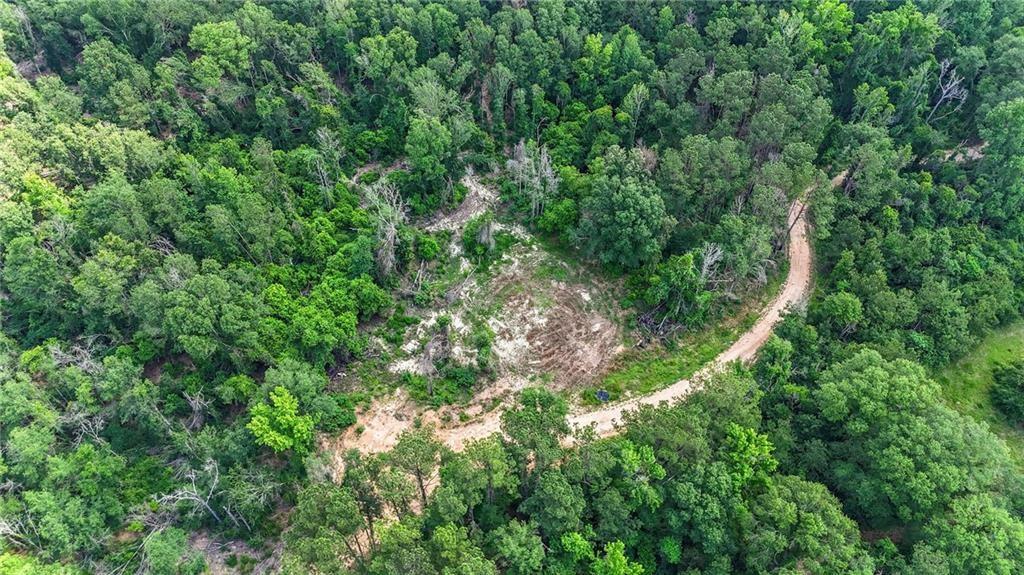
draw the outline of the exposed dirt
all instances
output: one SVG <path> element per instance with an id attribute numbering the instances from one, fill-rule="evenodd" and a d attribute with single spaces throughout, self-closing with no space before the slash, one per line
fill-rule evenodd
<path id="1" fill-rule="evenodd" d="M 980 142 L 970 145 L 966 145 L 962 143 L 955 148 L 943 151 L 942 156 L 943 161 L 948 161 L 951 159 L 956 163 L 963 163 L 967 161 L 976 161 L 984 158 L 984 150 L 988 142 Z"/>
<path id="2" fill-rule="evenodd" d="M 250 562 L 251 575 L 264 575 L 278 572 L 280 568 L 283 545 L 279 543 L 268 552 L 254 550 L 241 540 L 223 540 L 214 537 L 204 531 L 190 535 L 189 544 L 192 549 L 203 555 L 207 565 L 207 573 L 214 575 L 232 575 L 240 572 L 238 568 L 229 566 L 229 557 L 238 560 L 245 557 Z"/>
<path id="3" fill-rule="evenodd" d="M 500 305 L 500 309 L 486 321 L 495 334 L 494 350 L 501 372 L 545 377 L 548 387 L 555 389 L 573 388 L 588 383 L 603 373 L 610 359 L 622 350 L 622 332 L 615 320 L 618 310 L 609 305 L 600 305 L 591 295 L 592 288 L 568 274 L 568 265 L 531 244 L 517 247 L 510 256 L 511 265 L 502 266 L 500 273 L 482 286 L 489 300 Z M 597 282 L 600 289 L 612 290 L 589 277 L 591 282 Z M 556 279 L 547 274 L 565 272 Z"/>
<path id="4" fill-rule="evenodd" d="M 572 427 L 594 427 L 599 436 L 607 436 L 615 433 L 624 413 L 640 406 L 674 402 L 687 396 L 708 376 L 734 361 L 749 361 L 753 359 L 787 309 L 804 303 L 809 292 L 812 272 L 812 258 L 809 240 L 809 228 L 803 202 L 797 200 L 791 206 L 789 212 L 790 227 L 788 252 L 789 264 L 788 275 L 779 294 L 764 311 L 758 321 L 731 346 L 693 376 L 646 396 L 631 399 L 588 412 L 578 411 L 570 415 L 569 422 Z M 388 402 L 379 403 L 360 417 L 361 434 L 352 429 L 338 440 L 336 447 L 346 449 L 354 448 L 364 452 L 379 452 L 391 448 L 397 441 L 398 435 L 413 424 L 408 415 L 408 401 L 399 396 Z M 574 338 L 589 338 L 582 326 L 565 326 L 563 319 L 539 324 L 533 336 L 540 353 L 532 359 L 539 364 L 555 365 L 563 362 L 552 358 L 564 358 L 568 361 L 577 361 L 576 352 L 559 349 L 572 343 Z M 461 450 L 468 441 L 500 432 L 500 409 L 491 409 L 462 425 L 439 426 L 437 437 L 455 451 Z M 436 411 L 424 411 L 418 416 L 423 423 L 429 424 L 442 421 Z M 845 177 L 846 171 L 832 180 L 832 186 L 840 184 Z M 541 335 L 542 328 L 551 330 L 551 336 Z M 567 315 L 572 308 L 571 304 L 565 304 Z M 580 301 L 587 299 L 579 292 Z"/>
<path id="5" fill-rule="evenodd" d="M 562 389 L 586 384 L 602 373 L 611 358 L 621 351 L 622 331 L 617 323 L 619 308 L 591 296 L 591 292 L 613 293 L 613 288 L 578 270 L 544 250 L 523 227 L 496 224 L 497 230 L 512 234 L 519 242 L 492 265 L 490 274 L 469 273 L 455 294 L 449 293 L 450 305 L 425 316 L 401 349 L 408 356 L 391 364 L 390 371 L 426 373 L 431 363 L 424 360 L 423 346 L 435 329 L 437 317 L 442 314 L 450 317 L 452 333 L 451 356 L 462 364 L 474 362 L 476 351 L 469 342 L 474 322 L 485 323 L 494 334 L 492 349 L 497 376 L 475 395 L 470 405 L 458 409 L 467 416 L 474 416 L 540 377 L 552 389 Z M 449 254 L 461 260 L 460 272 L 465 273 L 473 266 L 462 256 L 459 232 L 469 220 L 491 208 L 498 198 L 496 191 L 482 184 L 472 172 L 461 181 L 469 190 L 460 207 L 425 226 L 430 231 L 454 231 Z"/>
<path id="6" fill-rule="evenodd" d="M 461 203 L 453 212 L 443 215 L 424 226 L 426 231 L 435 232 L 447 230 L 452 231 L 462 228 L 466 222 L 475 217 L 482 214 L 495 203 L 498 198 L 498 192 L 482 184 L 474 173 L 470 169 L 460 182 L 468 189 L 466 195 Z"/>

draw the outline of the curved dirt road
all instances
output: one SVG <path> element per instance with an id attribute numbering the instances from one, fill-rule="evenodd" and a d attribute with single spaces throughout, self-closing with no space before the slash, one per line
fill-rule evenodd
<path id="1" fill-rule="evenodd" d="M 728 348 L 692 376 L 651 394 L 624 401 L 599 410 L 571 415 L 569 419 L 571 426 L 579 427 L 593 426 L 600 438 L 616 433 L 616 424 L 620 422 L 624 413 L 644 405 L 657 405 L 663 402 L 673 403 L 687 396 L 705 378 L 735 361 L 747 362 L 753 360 L 759 350 L 769 338 L 776 324 L 788 308 L 804 301 L 809 291 L 812 271 L 812 262 L 804 202 L 797 200 L 791 205 L 789 213 L 789 246 L 788 250 L 789 268 L 785 282 L 779 294 L 763 312 L 755 324 Z"/>
<path id="2" fill-rule="evenodd" d="M 703 379 L 734 361 L 747 362 L 753 360 L 788 307 L 804 302 L 809 292 L 812 269 L 811 251 L 804 203 L 797 199 L 789 209 L 788 275 L 780 293 L 764 311 L 756 323 L 725 351 L 691 377 L 651 394 L 623 401 L 590 412 L 576 411 L 569 415 L 568 422 L 572 428 L 593 426 L 598 435 L 603 437 L 615 434 L 624 413 L 644 405 L 655 405 L 665 402 L 672 403 L 685 397 L 695 389 Z M 352 428 L 341 438 L 340 447 L 344 449 L 357 449 L 365 453 L 383 452 L 393 447 L 401 433 L 412 426 L 412 420 L 398 419 L 388 405 L 382 405 L 359 419 L 364 431 L 357 434 Z M 461 451 L 468 441 L 500 432 L 500 409 L 494 409 L 465 424 L 451 427 L 437 427 L 437 438 L 455 451 Z M 439 423 L 436 413 L 428 412 L 420 416 L 422 423 L 435 424 Z M 839 185 L 845 176 L 844 172 L 832 180 L 832 186 Z M 399 400 L 395 399 L 392 404 L 397 408 Z"/>

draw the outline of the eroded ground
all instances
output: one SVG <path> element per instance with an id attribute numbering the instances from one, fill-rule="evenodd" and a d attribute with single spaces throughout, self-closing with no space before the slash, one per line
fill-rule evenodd
<path id="1" fill-rule="evenodd" d="M 498 232 L 512 235 L 515 243 L 486 268 L 471 262 L 463 255 L 461 235 L 466 223 L 495 206 L 498 192 L 471 174 L 462 180 L 468 191 L 458 208 L 422 226 L 428 232 L 450 232 L 449 245 L 443 246 L 450 260 L 432 272 L 431 279 L 444 282 L 443 306 L 431 305 L 405 311 L 420 321 L 408 329 L 401 344 L 393 347 L 376 338 L 386 370 L 396 377 L 406 372 L 434 378 L 435 360 L 440 352 L 459 364 L 470 365 L 478 361 L 474 332 L 484 326 L 492 333 L 490 375 L 481 379 L 466 402 L 430 410 L 411 399 L 404 388 L 376 399 L 369 408 L 359 413 L 359 422 L 331 447 L 358 445 L 361 450 L 374 451 L 389 449 L 414 419 L 443 428 L 463 424 L 501 406 L 523 387 L 541 384 L 557 392 L 578 389 L 596 382 L 631 343 L 623 328 L 624 314 L 618 303 L 621 287 L 598 277 L 578 262 L 569 262 L 545 247 L 523 227 L 497 225 Z M 438 344 L 439 331 L 446 332 L 443 345 Z M 443 331 L 439 322 L 448 324 Z"/>

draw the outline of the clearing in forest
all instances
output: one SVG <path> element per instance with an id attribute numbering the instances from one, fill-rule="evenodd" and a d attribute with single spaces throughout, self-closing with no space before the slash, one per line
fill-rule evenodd
<path id="1" fill-rule="evenodd" d="M 653 393 L 606 406 L 592 411 L 578 411 L 570 416 L 569 424 L 576 427 L 592 426 L 600 436 L 613 434 L 625 413 L 642 405 L 656 405 L 662 402 L 673 402 L 689 394 L 703 378 L 731 362 L 752 360 L 786 310 L 805 301 L 811 285 L 812 263 L 807 217 L 804 204 L 798 200 L 790 206 L 789 217 L 788 273 L 781 291 L 763 311 L 759 319 L 727 349 L 694 375 Z M 400 434 L 411 426 L 415 417 L 422 424 L 437 425 L 439 439 L 451 448 L 458 450 L 464 447 L 467 441 L 485 437 L 500 430 L 500 412 L 497 408 L 505 395 L 523 385 L 507 383 L 514 381 L 524 384 L 526 380 L 505 379 L 506 383 L 483 391 L 474 398 L 472 408 L 461 413 L 458 423 L 453 423 L 451 410 L 418 410 L 400 393 L 384 401 L 378 401 L 359 417 L 359 424 L 335 440 L 333 453 L 340 454 L 346 449 L 357 449 L 365 453 L 386 451 L 395 445 Z M 510 269 L 533 269 L 533 273 L 514 272 L 524 285 L 529 283 L 525 278 L 545 277 L 535 272 L 540 266 L 523 264 L 523 259 L 517 259 L 509 253 Z M 548 321 L 510 319 L 516 310 L 537 309 L 524 306 L 511 306 L 508 312 L 496 314 L 496 320 L 545 327 Z M 576 289 L 565 293 L 576 293 L 581 300 L 592 297 L 590 293 Z M 485 281 L 475 285 L 497 287 L 511 284 L 507 282 L 494 284 Z M 499 297 L 502 292 L 491 289 L 483 299 Z M 833 178 L 832 185 L 839 185 L 846 172 Z M 553 343 L 552 339 L 537 336 L 534 341 Z M 519 366 L 529 366 L 530 354 L 520 354 L 528 362 Z M 489 401 L 491 409 L 484 409 L 482 401 Z M 572 341 L 563 341 L 560 345 L 571 346 Z M 459 330 L 454 316 L 450 323 Z M 502 278 L 502 272 L 496 272 L 494 278 Z M 529 336 L 522 345 L 530 346 Z M 461 305 L 473 299 L 468 295 Z"/>
<path id="2" fill-rule="evenodd" d="M 406 374 L 436 378 L 435 361 L 443 355 L 462 365 L 475 365 L 480 345 L 475 335 L 483 331 L 490 335 L 489 376 L 479 378 L 472 397 L 461 403 L 429 409 L 412 399 L 404 387 L 375 401 L 359 417 L 359 424 L 347 432 L 340 442 L 347 447 L 356 442 L 365 451 L 387 450 L 414 418 L 443 425 L 456 421 L 465 422 L 498 407 L 522 388 L 541 384 L 553 390 L 569 392 L 594 384 L 613 364 L 616 357 L 635 344 L 623 326 L 626 314 L 618 303 L 623 290 L 621 284 L 607 280 L 580 262 L 571 260 L 521 227 L 495 223 L 496 233 L 509 235 L 508 245 L 487 266 L 472 262 L 463 251 L 462 234 L 466 224 L 490 210 L 498 203 L 498 192 L 472 173 L 461 180 L 467 193 L 456 209 L 420 226 L 426 231 L 435 234 L 447 232 L 448 246 L 441 246 L 450 261 L 434 272 L 445 285 L 443 304 L 405 310 L 419 322 L 408 328 L 399 346 L 375 342 L 384 349 L 385 369 L 399 380 Z M 443 343 L 439 343 L 438 333 L 444 331 Z"/>

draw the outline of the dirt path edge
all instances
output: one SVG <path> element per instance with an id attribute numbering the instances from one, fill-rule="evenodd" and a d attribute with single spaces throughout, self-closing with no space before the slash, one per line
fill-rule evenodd
<path id="1" fill-rule="evenodd" d="M 813 267 L 810 239 L 810 226 L 807 220 L 806 206 L 803 200 L 795 200 L 789 210 L 788 274 L 782 288 L 776 298 L 765 308 L 756 323 L 726 350 L 692 376 L 648 395 L 632 398 L 591 411 L 574 411 L 567 419 L 573 429 L 593 427 L 598 436 L 605 437 L 616 434 L 626 413 L 645 405 L 671 404 L 683 399 L 699 387 L 702 381 L 736 361 L 748 362 L 753 360 L 787 310 L 805 302 L 810 292 Z M 356 449 L 365 453 L 374 453 L 388 450 L 395 444 L 401 432 L 412 427 L 412 420 L 389 417 L 386 409 L 360 422 L 361 432 L 351 430 L 341 438 L 340 447 L 344 449 Z M 470 441 L 483 438 L 500 431 L 501 409 L 495 409 L 466 424 L 436 429 L 437 438 L 454 451 L 461 451 Z M 421 415 L 420 419 L 423 424 L 436 424 L 436 415 L 428 412 Z M 832 180 L 833 187 L 842 182 L 847 175 L 845 171 Z"/>

